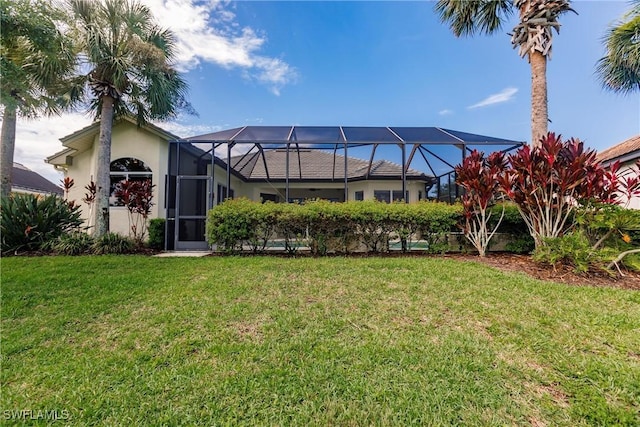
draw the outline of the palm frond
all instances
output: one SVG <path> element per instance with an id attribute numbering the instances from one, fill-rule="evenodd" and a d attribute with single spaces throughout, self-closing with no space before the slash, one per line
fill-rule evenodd
<path id="1" fill-rule="evenodd" d="M 640 89 L 640 1 L 636 0 L 631 10 L 619 21 L 608 30 L 604 40 L 606 48 L 606 55 L 597 62 L 596 69 L 596 74 L 604 87 L 618 93 L 627 94 Z"/>
<path id="2" fill-rule="evenodd" d="M 466 1 L 456 0 L 439 0 L 435 6 L 435 10 L 443 23 L 447 23 L 456 37 L 465 36 L 472 36 L 479 33 L 491 34 L 499 30 L 513 12 L 513 1 L 509 0 L 470 0 Z"/>

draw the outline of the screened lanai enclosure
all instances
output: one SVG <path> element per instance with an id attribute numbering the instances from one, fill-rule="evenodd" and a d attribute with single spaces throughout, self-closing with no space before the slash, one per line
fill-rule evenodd
<path id="1" fill-rule="evenodd" d="M 208 249 L 204 236 L 207 211 L 227 198 L 244 197 L 257 201 L 288 202 L 301 203 L 308 199 L 325 199 L 337 202 L 356 200 L 376 199 L 385 202 L 398 201 L 411 202 L 428 199 L 452 202 L 458 195 L 453 168 L 474 148 L 487 153 L 495 151 L 511 151 L 525 142 L 485 136 L 434 127 L 259 126 L 244 126 L 170 142 L 168 177 L 166 188 L 167 250 Z"/>

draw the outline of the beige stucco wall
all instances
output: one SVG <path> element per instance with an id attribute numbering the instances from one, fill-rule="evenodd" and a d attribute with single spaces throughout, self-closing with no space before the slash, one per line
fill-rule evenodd
<path id="1" fill-rule="evenodd" d="M 634 162 L 629 162 L 622 164 L 619 170 L 619 176 L 625 176 L 629 174 L 635 174 L 638 172 Z M 628 205 L 626 205 L 627 201 L 627 197 L 622 197 L 621 201 L 621 205 L 629 208 L 636 209 L 640 209 L 640 197 L 634 197 L 630 200 Z"/>
<path id="2" fill-rule="evenodd" d="M 120 121 L 115 124 L 112 131 L 112 140 L 111 161 L 125 157 L 132 157 L 143 161 L 152 171 L 152 181 L 155 186 L 153 193 L 153 200 L 154 204 L 150 218 L 164 217 L 164 182 L 167 171 L 168 153 L 168 142 L 156 134 L 127 121 Z M 95 177 L 97 156 L 96 148 L 100 134 L 95 134 L 92 148 L 73 156 L 73 164 L 67 168 L 65 175 L 74 179 L 75 185 L 71 190 L 68 198 L 75 201 L 82 206 L 82 216 L 86 224 L 91 225 L 88 221 L 89 217 L 88 206 L 81 201 L 86 191 L 84 187 Z M 129 222 L 127 209 L 123 207 L 110 207 L 110 230 L 125 235 L 129 233 Z"/>
<path id="3" fill-rule="evenodd" d="M 344 197 L 344 191 L 343 183 L 302 183 L 290 182 L 290 197 L 295 198 L 304 196 L 315 195 L 319 198 Z M 355 193 L 359 191 L 363 191 L 365 200 L 369 200 L 374 199 L 374 191 L 379 190 L 394 191 L 392 190 L 401 191 L 401 181 L 367 180 L 363 181 L 348 182 L 349 200 L 355 200 Z M 244 184 L 242 195 L 252 200 L 260 201 L 260 194 L 262 193 L 279 195 L 280 201 L 284 201 L 286 192 L 284 183 L 279 182 L 277 183 L 258 183 Z M 421 197 L 425 198 L 425 182 L 419 182 L 407 181 L 407 190 L 409 193 L 409 202 L 414 202 L 419 200 L 419 191 L 423 192 Z M 313 188 L 316 191 L 309 193 L 309 188 Z"/>

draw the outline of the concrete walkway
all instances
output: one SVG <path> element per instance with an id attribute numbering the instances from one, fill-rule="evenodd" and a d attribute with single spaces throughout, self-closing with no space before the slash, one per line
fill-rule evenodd
<path id="1" fill-rule="evenodd" d="M 167 252 L 164 252 L 154 255 L 154 257 L 204 257 L 209 255 L 212 253 L 209 251 L 171 251 Z"/>

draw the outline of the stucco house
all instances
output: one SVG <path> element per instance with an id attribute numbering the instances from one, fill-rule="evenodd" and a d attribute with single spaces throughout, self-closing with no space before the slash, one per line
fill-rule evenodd
<path id="1" fill-rule="evenodd" d="M 134 118 L 124 117 L 115 121 L 112 132 L 111 175 L 112 192 L 114 185 L 124 179 L 145 179 L 150 178 L 155 186 L 153 193 L 154 204 L 151 214 L 151 218 L 164 217 L 165 192 L 164 187 L 168 158 L 168 141 L 178 137 L 150 123 L 139 128 Z M 89 220 L 88 206 L 81 202 L 87 191 L 84 187 L 94 180 L 97 160 L 97 148 L 100 122 L 96 122 L 60 139 L 64 149 L 54 155 L 47 157 L 45 161 L 64 173 L 64 176 L 72 178 L 76 184 L 69 192 L 68 198 L 81 205 L 84 219 Z M 110 201 L 110 230 L 125 235 L 129 233 L 129 222 L 126 208 L 115 206 L 114 200 Z"/>
<path id="2" fill-rule="evenodd" d="M 597 154 L 597 160 L 606 168 L 618 161 L 620 162 L 620 167 L 619 172 L 623 175 L 630 173 L 636 173 L 638 169 L 634 167 L 636 163 L 640 158 L 640 135 L 636 135 L 616 145 L 602 151 Z M 629 202 L 628 208 L 640 209 L 640 197 L 634 197 Z"/>
<path id="3" fill-rule="evenodd" d="M 166 249 L 207 249 L 204 234 L 207 210 L 230 197 L 246 197 L 254 201 L 300 202 L 314 197 L 335 201 L 376 199 L 386 202 L 398 200 L 413 202 L 427 198 L 434 186 L 438 189 L 436 196 L 440 197 L 440 181 L 444 176 L 448 181 L 448 192 L 452 189 L 451 172 L 454 164 L 475 144 L 517 147 L 521 142 L 434 128 L 387 128 L 265 126 L 236 128 L 205 135 L 182 139 L 152 124 L 138 126 L 133 118 L 123 117 L 114 122 L 112 135 L 111 172 L 111 190 L 122 180 L 151 179 L 154 186 L 152 218 L 165 218 L 167 222 Z M 97 122 L 60 139 L 64 149 L 45 160 L 76 182 L 69 194 L 70 199 L 82 204 L 86 185 L 92 181 L 95 174 L 99 126 Z M 117 206 L 113 197 L 110 204 L 110 229 L 121 234 L 129 233 L 128 214 L 125 207 Z M 375 157 L 376 149 L 387 143 L 402 151 L 401 163 Z M 424 145 L 429 143 L 447 147 L 457 155 L 457 160 L 448 161 Z M 366 145 L 373 147 L 368 161 L 351 155 L 351 151 Z M 429 170 L 425 172 L 412 167 L 412 160 L 422 157 Z M 433 165 L 437 161 L 442 161 L 447 172 L 439 176 Z M 83 207 L 83 218 L 89 219 L 88 205 Z"/>

